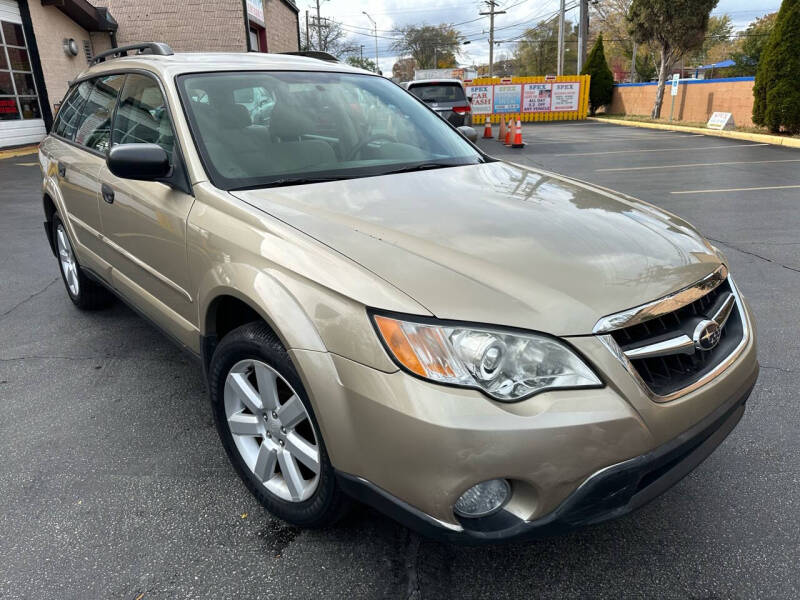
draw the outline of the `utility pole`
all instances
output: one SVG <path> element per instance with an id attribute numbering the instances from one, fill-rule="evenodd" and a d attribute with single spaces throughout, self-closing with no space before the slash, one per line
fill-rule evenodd
<path id="1" fill-rule="evenodd" d="M 307 9 L 305 12 L 305 19 L 306 27 L 305 31 L 306 43 L 306 49 L 307 51 L 311 50 L 310 46 L 309 29 L 309 12 Z"/>
<path id="2" fill-rule="evenodd" d="M 377 23 L 366 11 L 362 11 L 363 14 L 368 17 L 368 19 L 372 22 L 374 30 L 375 42 L 375 71 L 376 73 L 380 72 L 378 60 L 378 46 L 377 27 Z"/>
<path id="3" fill-rule="evenodd" d="M 360 57 L 361 63 L 363 66 L 363 56 L 364 44 L 361 44 L 360 47 Z"/>
<path id="4" fill-rule="evenodd" d="M 633 39 L 632 55 L 630 77 L 630 82 L 635 83 L 638 76 L 636 70 L 637 43 L 635 39 Z"/>
<path id="5" fill-rule="evenodd" d="M 564 67 L 564 39 L 565 37 L 564 33 L 565 25 L 565 0 L 560 0 L 559 20 L 558 21 L 559 26 L 558 31 L 558 46 L 557 69 L 557 75 L 559 76 L 563 75 Z"/>
<path id="6" fill-rule="evenodd" d="M 577 74 L 580 74 L 585 64 L 587 56 L 587 47 L 589 28 L 589 19 L 588 0 L 580 0 L 579 32 L 577 66 Z"/>
<path id="7" fill-rule="evenodd" d="M 494 10 L 498 3 L 494 0 L 484 0 L 490 11 L 478 13 L 481 15 L 488 15 L 490 20 L 489 37 L 489 71 L 488 76 L 493 77 L 493 58 L 494 36 L 494 19 L 496 15 L 504 14 L 507 12 Z"/>
<path id="8" fill-rule="evenodd" d="M 318 46 L 317 50 L 324 51 L 322 44 L 322 24 L 320 12 L 320 0 L 316 0 L 316 16 L 317 24 L 318 42 Z M 562 5 L 564 1 L 562 0 Z"/>

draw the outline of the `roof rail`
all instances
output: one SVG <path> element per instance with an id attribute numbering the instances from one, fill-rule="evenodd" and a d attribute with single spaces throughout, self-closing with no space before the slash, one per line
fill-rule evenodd
<path id="1" fill-rule="evenodd" d="M 326 52 L 311 50 L 313 51 L 292 51 L 282 52 L 278 54 L 301 56 L 309 58 L 312 58 L 328 62 L 340 62 L 336 57 Z"/>
<path id="2" fill-rule="evenodd" d="M 155 42 L 148 42 L 144 43 L 130 45 L 113 48 L 95 55 L 90 62 L 90 66 L 103 62 L 109 59 L 127 56 L 129 52 L 137 54 L 147 54 L 163 56 L 173 55 L 174 53 L 169 45 L 165 43 Z"/>

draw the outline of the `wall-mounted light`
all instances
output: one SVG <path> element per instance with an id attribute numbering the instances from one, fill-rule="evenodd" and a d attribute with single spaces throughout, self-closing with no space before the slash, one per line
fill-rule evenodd
<path id="1" fill-rule="evenodd" d="M 64 51 L 67 56 L 77 56 L 79 51 L 78 45 L 74 39 L 70 38 L 65 38 L 63 41 L 63 47 Z"/>

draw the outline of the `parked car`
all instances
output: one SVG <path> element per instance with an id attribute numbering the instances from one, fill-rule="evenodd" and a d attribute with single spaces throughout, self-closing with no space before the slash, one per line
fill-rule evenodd
<path id="1" fill-rule="evenodd" d="M 167 45 L 150 43 L 100 54 L 71 85 L 50 133 L 40 145 L 44 228 L 71 301 L 80 309 L 99 309 L 118 295 L 200 361 L 207 377 L 212 413 L 223 447 L 249 490 L 271 513 L 299 527 L 318 527 L 336 521 L 355 498 L 428 535 L 453 542 L 494 542 L 538 537 L 625 514 L 663 492 L 701 462 L 738 423 L 758 373 L 753 318 L 723 255 L 683 220 L 644 202 L 557 174 L 492 159 L 467 141 L 421 102 L 384 78 L 338 63 L 271 54 L 173 54 Z M 252 113 L 265 97 L 272 103 L 268 125 L 253 123 Z"/>
<path id="2" fill-rule="evenodd" d="M 463 84 L 459 79 L 440 80 L 417 80 L 407 83 L 407 90 L 429 105 L 434 111 L 457 127 L 469 124 L 466 118 L 470 115 L 471 107 L 469 100 L 466 96 Z"/>

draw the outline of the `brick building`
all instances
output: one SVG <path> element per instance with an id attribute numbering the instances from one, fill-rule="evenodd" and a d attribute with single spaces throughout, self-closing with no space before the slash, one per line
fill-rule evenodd
<path id="1" fill-rule="evenodd" d="M 293 0 L 0 0 L 0 148 L 38 142 L 50 128 L 56 104 L 62 99 L 70 81 L 85 68 L 93 55 L 110 48 L 146 41 L 166 42 L 177 52 L 210 51 L 234 51 L 283 52 L 299 50 L 298 8 Z"/>

